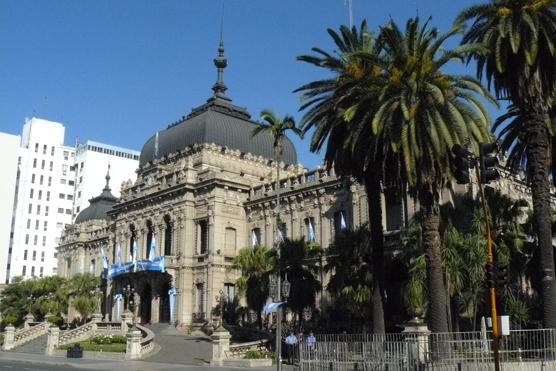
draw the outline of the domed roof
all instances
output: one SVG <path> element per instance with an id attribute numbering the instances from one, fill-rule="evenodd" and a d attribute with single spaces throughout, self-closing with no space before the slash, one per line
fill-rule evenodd
<path id="1" fill-rule="evenodd" d="M 117 201 L 117 198 L 111 194 L 111 190 L 109 187 L 109 181 L 110 177 L 107 173 L 106 178 L 106 185 L 101 194 L 100 195 L 89 200 L 90 205 L 79 213 L 76 218 L 74 224 L 77 224 L 92 220 L 108 220 L 110 219 L 107 213 Z"/>
<path id="2" fill-rule="evenodd" d="M 261 124 L 251 120 L 250 115 L 245 108 L 235 106 L 225 94 L 227 88 L 223 80 L 223 70 L 227 65 L 227 61 L 224 57 L 224 48 L 221 40 L 218 50 L 219 56 L 213 60 L 217 70 L 217 81 L 212 88 L 214 95 L 203 105 L 193 109 L 189 115 L 176 123 L 163 130 L 156 132 L 143 146 L 140 156 L 140 166 L 165 155 L 177 152 L 195 144 L 212 143 L 271 159 L 274 158 L 273 139 L 268 132 L 262 132 L 253 138 L 251 132 Z M 297 164 L 297 156 L 293 143 L 286 137 L 283 143 L 283 153 L 280 160 L 287 164 Z"/>

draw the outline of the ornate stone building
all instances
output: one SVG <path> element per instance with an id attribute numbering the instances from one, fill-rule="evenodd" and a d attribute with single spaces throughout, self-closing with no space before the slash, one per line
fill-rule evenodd
<path id="1" fill-rule="evenodd" d="M 280 187 L 282 225 L 278 226 L 285 237 L 296 238 L 313 234 L 317 242 L 326 248 L 342 225 L 357 226 L 368 221 L 366 195 L 363 187 L 321 168 L 310 171 L 299 165 L 293 144 L 286 139 L 280 168 L 281 178 L 279 182 L 275 179 L 276 164 L 273 158 L 273 139 L 265 133 L 252 138 L 251 133 L 259 124 L 253 121 L 246 110 L 233 104 L 225 94 L 223 72 L 226 62 L 222 44 L 215 62 L 218 74 L 213 96 L 185 117 L 154 134 L 143 146 L 136 183 L 123 184 L 119 201 L 111 195 L 108 181 L 101 195 L 91 200 L 91 204 L 78 215 L 74 224 L 65 227 L 58 250 L 58 273 L 67 277 L 80 272 L 93 272 L 99 276 L 105 270 L 103 252 L 109 265 L 124 268 L 104 282 L 105 298 L 103 308 L 105 316 L 115 318 L 115 296 L 122 293 L 123 286 L 132 285 L 139 298 L 138 315 L 141 322 L 173 321 L 187 328 L 207 318 L 216 303 L 215 298 L 223 288 L 231 296 L 238 273 L 231 269 L 233 259 L 241 248 L 251 246 L 254 238 L 261 244 L 272 246 L 276 235 L 276 189 Z M 382 198 L 387 243 L 413 216 L 417 207 L 411 199 L 390 197 L 387 192 Z M 164 268 L 159 270 L 141 268 L 141 262 L 152 261 L 151 245 L 156 256 L 163 257 Z M 507 181 L 499 183 L 510 192 L 529 190 L 522 183 L 506 174 Z M 442 197 L 449 202 L 452 190 L 447 190 Z M 175 306 L 170 310 L 170 295 L 174 295 Z M 454 191 L 465 192 L 465 188 L 460 187 Z"/>

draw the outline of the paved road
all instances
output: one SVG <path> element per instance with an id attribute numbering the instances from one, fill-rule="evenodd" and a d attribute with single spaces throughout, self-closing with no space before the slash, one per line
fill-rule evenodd
<path id="1" fill-rule="evenodd" d="M 65 371 L 75 371 L 75 368 L 70 366 L 56 365 L 48 364 L 44 365 L 32 363 L 14 361 L 0 360 L 0 371 L 58 371 L 56 370 Z"/>

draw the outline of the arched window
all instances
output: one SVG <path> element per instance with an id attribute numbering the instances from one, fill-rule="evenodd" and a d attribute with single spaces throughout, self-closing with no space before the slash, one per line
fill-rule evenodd
<path id="1" fill-rule="evenodd" d="M 169 215 L 165 215 L 164 218 L 165 225 L 164 242 L 164 255 L 172 255 L 172 232 L 173 234 L 171 219 Z"/>
<path id="2" fill-rule="evenodd" d="M 154 235 L 153 225 L 151 220 L 147 220 L 146 224 L 147 230 L 146 244 L 145 251 L 145 258 L 147 259 L 149 258 L 149 254 L 150 248 Z"/>

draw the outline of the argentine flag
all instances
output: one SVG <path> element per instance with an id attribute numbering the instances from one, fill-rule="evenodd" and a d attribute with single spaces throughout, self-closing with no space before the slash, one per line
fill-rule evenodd
<path id="1" fill-rule="evenodd" d="M 308 226 L 309 238 L 309 242 L 314 242 L 316 239 L 314 229 L 312 223 L 312 221 L 309 217 L 308 222 Z"/>
<path id="2" fill-rule="evenodd" d="M 108 263 L 107 258 L 105 254 L 104 248 L 102 246 L 101 248 L 101 258 L 102 266 L 103 270 L 108 269 Z"/>
<path id="3" fill-rule="evenodd" d="M 151 241 L 149 253 L 149 260 L 152 261 L 153 261 L 156 256 L 156 239 L 154 233 L 151 240 Z"/>
<path id="4" fill-rule="evenodd" d="M 252 230 L 251 241 L 252 247 L 254 247 L 259 244 L 257 237 L 257 236 L 254 229 Z"/>
<path id="5" fill-rule="evenodd" d="M 137 259 L 137 245 L 136 241 L 133 241 L 132 256 L 132 262 L 134 271 L 136 271 Z"/>
<path id="6" fill-rule="evenodd" d="M 344 211 L 340 212 L 340 226 L 342 230 L 346 229 L 347 227 L 347 226 L 344 216 L 344 212 L 342 212 Z"/>
<path id="7" fill-rule="evenodd" d="M 116 246 L 115 263 L 118 267 L 119 266 L 122 264 L 121 254 L 121 250 L 119 242 Z"/>

